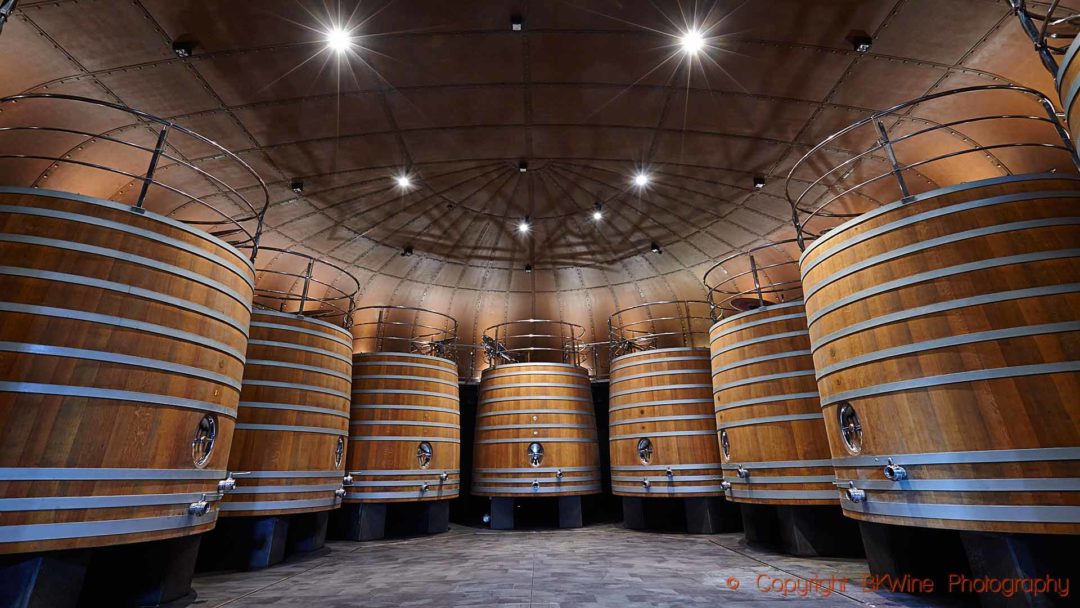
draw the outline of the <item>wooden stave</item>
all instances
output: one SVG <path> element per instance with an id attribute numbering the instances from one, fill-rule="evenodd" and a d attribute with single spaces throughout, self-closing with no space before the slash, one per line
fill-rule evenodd
<path id="1" fill-rule="evenodd" d="M 37 386 L 37 392 L 0 392 L 0 409 L 8 450 L 0 455 L 0 505 L 4 509 L 0 554 L 82 548 L 171 538 L 209 531 L 217 520 L 217 482 L 225 477 L 239 388 L 254 275 L 250 262 L 234 248 L 199 230 L 152 213 L 134 213 L 129 206 L 67 193 L 0 187 L 0 265 L 39 269 L 33 276 L 5 266 L 5 282 L 12 286 L 1 304 L 1 380 L 85 387 L 86 396 L 47 394 L 71 389 Z M 201 471 L 192 462 L 190 441 L 197 422 L 210 411 L 217 414 L 218 436 L 209 460 Z M 77 430 L 80 420 L 112 421 L 111 440 L 87 442 Z M 188 505 L 207 495 L 211 510 L 201 518 L 186 514 Z M 133 436 L 164 451 L 114 449 L 132 444 Z M 36 419 L 53 420 L 50 434 L 33 433 Z M 18 343 L 48 345 L 51 354 L 26 352 Z M 18 453 L 30 436 L 39 439 L 33 454 Z M 101 390 L 129 390 L 131 395 L 105 394 Z M 35 411 L 36 416 L 17 416 L 16 409 Z"/>
<path id="2" fill-rule="evenodd" d="M 1080 514 L 1075 491 L 1062 490 L 1080 471 L 1075 448 L 1065 456 L 1054 450 L 1077 446 L 1075 405 L 1080 395 L 1075 372 L 973 381 L 851 399 L 859 411 L 864 432 L 864 455 L 892 456 L 907 469 L 909 489 L 930 480 L 950 489 L 884 490 L 882 461 L 849 466 L 853 458 L 843 445 L 835 427 L 837 387 L 843 381 L 846 391 L 873 386 L 857 381 L 859 368 L 869 367 L 891 381 L 915 377 L 907 367 L 926 364 L 934 374 L 1075 361 L 1079 358 L 1062 333 L 958 344 L 977 337 L 977 332 L 1011 330 L 1029 332 L 1031 327 L 1058 322 L 1075 323 L 1080 301 L 1070 287 L 1078 278 L 1072 258 L 1029 262 L 952 276 L 944 287 L 942 279 L 898 287 L 889 292 L 889 307 L 877 295 L 830 312 L 820 312 L 834 297 L 835 286 L 818 287 L 854 259 L 891 251 L 898 246 L 877 236 L 842 252 L 838 247 L 865 232 L 934 208 L 942 215 L 932 224 L 925 221 L 886 234 L 897 242 L 916 229 L 919 243 L 976 227 L 989 228 L 1019 221 L 1051 222 L 1069 215 L 1069 206 L 1075 207 L 1080 179 L 1044 174 L 987 180 L 927 193 L 902 206 L 896 204 L 843 225 L 805 253 L 802 262 L 807 293 L 820 289 L 807 302 L 826 421 L 839 479 L 869 486 L 864 504 L 841 500 L 848 516 L 875 522 L 977 531 L 1080 534 Z M 952 266 L 960 262 L 1035 252 L 1047 258 L 1050 251 L 1077 247 L 1075 225 L 1062 225 L 1011 231 L 943 244 L 901 259 L 924 270 Z M 897 325 L 918 338 L 903 342 L 922 344 L 934 339 L 948 339 L 954 346 L 847 368 L 836 352 L 864 353 L 901 345 L 884 330 Z M 895 421 L 928 420 L 946 417 L 946 424 L 965 431 L 928 440 L 908 435 L 914 446 L 904 449 L 904 441 L 890 440 Z M 966 491 L 973 483 L 1001 487 L 1016 483 L 1052 485 L 1058 491 Z M 1026 459 L 1015 463 L 961 463 L 984 450 Z M 937 306 L 944 310 L 875 327 L 881 314 L 918 314 L 917 306 Z M 835 282 L 850 292 L 874 284 L 866 270 Z M 978 394 L 1011 395 L 1022 407 L 999 408 Z M 958 307 L 954 301 L 986 294 L 1001 301 Z M 1047 424 L 1017 416 L 1025 406 L 1046 414 Z M 926 454 L 939 454 L 937 464 L 911 465 Z M 982 421 L 1007 418 L 990 436 Z M 923 406 L 931 394 L 941 395 L 933 412 Z M 875 413 L 887 399 L 891 414 L 888 418 Z M 962 332 L 948 326 L 964 319 Z M 1054 295 L 1031 296 L 1030 288 Z M 865 445 L 872 432 L 877 444 Z"/>
<path id="3" fill-rule="evenodd" d="M 600 493 L 599 452 L 589 379 L 585 369 L 575 365 L 552 363 L 515 363 L 484 370 L 481 379 L 474 452 L 472 495 L 493 497 L 568 496 Z M 539 435 L 524 435 L 525 429 L 504 429 L 484 430 L 484 426 L 506 426 L 535 424 L 583 425 L 587 428 L 534 428 Z M 544 445 L 545 455 L 540 467 L 530 467 L 525 455 L 527 445 L 538 438 Z M 567 410 L 581 413 L 571 414 L 531 413 L 538 410 Z M 504 386 L 536 383 L 563 385 L 534 387 Z M 551 399 L 528 399 L 529 396 L 553 397 Z M 555 416 L 568 416 L 565 421 Z"/>
<path id="4" fill-rule="evenodd" d="M 345 503 L 423 502 L 456 498 L 460 493 L 460 402 L 456 364 L 449 360 L 433 356 L 408 353 L 373 352 L 355 354 L 354 390 L 418 390 L 442 394 L 446 397 L 400 393 L 353 393 L 349 436 L 401 436 L 411 438 L 403 440 L 360 441 L 349 439 L 347 470 L 352 482 L 347 488 Z M 432 447 L 431 463 L 424 469 L 419 468 L 416 452 L 418 443 L 426 439 Z M 395 421 L 454 425 L 450 427 L 404 426 L 396 430 L 390 425 L 360 425 L 361 422 L 390 422 Z M 452 411 L 396 409 L 360 409 L 364 405 L 399 405 L 409 407 L 434 407 Z M 411 380 L 375 379 L 371 376 L 411 376 Z M 429 489 L 422 492 L 425 483 Z"/>
<path id="5" fill-rule="evenodd" d="M 679 347 L 641 351 L 614 358 L 611 363 L 609 410 L 609 448 L 612 476 L 612 493 L 619 496 L 678 498 L 723 496 L 721 463 L 712 408 L 708 348 Z M 701 420 L 682 420 L 646 422 L 636 431 L 629 430 L 635 425 L 624 423 L 629 419 L 652 418 L 669 416 L 706 416 Z M 641 463 L 637 453 L 637 442 L 642 437 L 649 437 L 653 444 L 654 456 L 648 465 Z M 697 385 L 705 386 L 619 394 L 623 391 L 675 385 Z M 677 404 L 665 403 L 633 408 L 634 403 L 685 401 L 698 401 L 698 403 Z M 651 436 L 655 433 L 681 433 L 696 433 L 691 435 Z M 697 369 L 701 373 L 681 373 Z M 657 375 L 634 378 L 643 374 Z M 676 374 L 666 374 L 661 372 L 681 372 Z M 631 435 L 623 439 L 618 435 Z"/>
<path id="6" fill-rule="evenodd" d="M 338 438 L 347 436 L 349 393 L 351 385 L 351 335 L 344 329 L 322 321 L 292 314 L 256 309 L 252 315 L 248 356 L 229 466 L 231 471 L 241 471 L 236 488 L 222 500 L 222 517 L 290 515 L 331 510 L 339 506 L 345 461 L 334 463 Z M 256 385 L 257 381 L 295 384 L 305 388 Z M 266 405 L 320 408 L 320 412 L 290 410 Z M 300 427 L 304 430 L 253 428 L 248 425 Z"/>
<path id="7" fill-rule="evenodd" d="M 738 503 L 785 505 L 836 505 L 838 501 L 833 483 L 835 478 L 827 436 L 820 418 L 820 402 L 813 374 L 813 360 L 809 354 L 800 354 L 746 364 L 748 360 L 809 350 L 809 339 L 801 300 L 759 308 L 722 319 L 710 328 L 710 336 L 716 421 L 718 429 L 727 430 L 733 458 L 724 456 L 724 479 L 732 485 L 727 498 Z M 774 374 L 808 374 L 779 378 L 723 389 L 725 385 Z M 732 404 L 786 395 L 800 395 L 782 400 L 738 405 Z M 796 416 L 800 418 L 750 424 L 746 422 L 782 416 Z M 737 474 L 741 467 L 751 473 L 745 480 Z M 739 459 L 737 450 L 751 453 L 746 459 Z"/>

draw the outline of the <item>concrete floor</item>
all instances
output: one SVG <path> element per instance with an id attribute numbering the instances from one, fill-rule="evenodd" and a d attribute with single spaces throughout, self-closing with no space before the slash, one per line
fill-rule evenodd
<path id="1" fill-rule="evenodd" d="M 197 595 L 194 607 L 309 606 L 334 607 L 463 606 L 540 607 L 544 608 L 648 606 L 715 607 L 727 602 L 758 606 L 784 602 L 812 602 L 814 606 L 943 606 L 945 600 L 867 591 L 862 587 L 867 565 L 862 560 L 794 558 L 746 546 L 741 533 L 695 536 L 630 531 L 612 524 L 571 530 L 497 532 L 454 525 L 449 533 L 430 537 L 360 543 L 335 541 L 328 544 L 329 551 L 257 572 L 199 575 L 193 585 Z M 825 586 L 834 589 L 809 588 L 813 577 L 826 579 Z"/>

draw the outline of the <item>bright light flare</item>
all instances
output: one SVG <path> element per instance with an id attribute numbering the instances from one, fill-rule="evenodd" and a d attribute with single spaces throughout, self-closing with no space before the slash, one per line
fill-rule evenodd
<path id="1" fill-rule="evenodd" d="M 603 219 L 603 215 L 602 211 L 598 210 L 594 210 L 592 214 L 592 219 L 595 221 L 599 221 Z"/>
<path id="2" fill-rule="evenodd" d="M 705 39 L 701 32 L 695 28 L 686 32 L 679 38 L 679 42 L 684 52 L 690 55 L 694 55 L 700 52 L 705 46 Z"/>
<path id="3" fill-rule="evenodd" d="M 343 53 L 349 50 L 352 45 L 352 38 L 349 32 L 339 27 L 335 27 L 326 33 L 325 40 L 328 48 L 338 53 Z"/>
<path id="4" fill-rule="evenodd" d="M 640 188 L 642 188 L 648 185 L 650 181 L 649 175 L 643 172 L 639 172 L 638 174 L 634 176 L 633 181 L 634 185 Z"/>
<path id="5" fill-rule="evenodd" d="M 410 176 L 406 174 L 403 174 L 396 177 L 395 180 L 398 187 L 403 190 L 406 190 L 411 188 L 413 184 L 412 180 Z"/>
<path id="6" fill-rule="evenodd" d="M 517 227 L 518 232 L 522 234 L 527 234 L 531 230 L 531 226 L 528 221 L 522 220 Z"/>

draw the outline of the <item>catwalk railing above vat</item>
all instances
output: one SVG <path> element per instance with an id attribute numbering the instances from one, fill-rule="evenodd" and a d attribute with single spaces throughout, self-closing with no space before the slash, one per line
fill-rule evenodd
<path id="1" fill-rule="evenodd" d="M 116 103 L 71 95 L 37 93 L 0 97 L 0 159 L 8 186 L 53 189 L 130 204 L 134 210 L 146 209 L 201 228 L 233 246 L 251 248 L 252 258 L 256 255 L 270 196 L 266 183 L 247 162 L 215 142 L 175 122 Z M 100 126 L 96 129 L 84 126 L 89 122 Z"/>
<path id="2" fill-rule="evenodd" d="M 1034 89 L 1013 85 L 986 85 L 951 90 L 923 96 L 872 114 L 834 133 L 809 150 L 793 165 L 786 178 L 785 192 L 790 204 L 797 242 L 802 248 L 806 239 L 819 236 L 840 222 L 886 204 L 908 200 L 922 192 L 981 179 L 1028 173 L 1077 171 L 1076 150 L 1050 99 Z"/>
<path id="3" fill-rule="evenodd" d="M 367 306 L 356 308 L 353 314 L 353 330 L 355 351 L 364 353 L 385 352 L 400 352 L 430 355 L 453 360 L 457 360 L 456 347 L 458 325 L 457 320 L 446 314 L 419 307 L 401 306 Z"/>
<path id="4" fill-rule="evenodd" d="M 679 301 L 662 301 L 645 303 L 618 310 L 609 317 L 608 323 L 611 359 L 633 352 L 662 348 L 689 347 L 708 348 L 708 330 L 712 323 L 710 302 L 693 300 Z"/>
<path id="5" fill-rule="evenodd" d="M 704 274 L 703 280 L 708 291 L 707 298 L 713 320 L 719 320 L 728 316 L 769 305 L 793 301 L 803 298 L 798 266 L 799 248 L 796 238 L 765 244 L 732 254 L 720 260 Z"/>
<path id="6" fill-rule="evenodd" d="M 1076 1 L 1064 2 L 1057 0 L 1038 2 L 1029 2 L 1025 0 L 1010 0 L 1013 9 L 1024 31 L 1032 41 L 1042 63 L 1053 76 L 1057 76 L 1059 62 L 1057 58 L 1065 54 L 1069 46 L 1080 31 L 1080 8 L 1074 8 Z"/>
<path id="7" fill-rule="evenodd" d="M 359 281 L 345 269 L 335 264 L 303 253 L 270 247 L 262 247 L 257 272 L 254 303 L 257 308 L 295 314 L 322 320 L 349 329 L 352 323 L 356 296 L 360 289 Z"/>
<path id="8" fill-rule="evenodd" d="M 524 319 L 499 324 L 489 327 L 484 331 L 483 344 L 487 355 L 489 367 L 493 368 L 502 364 L 536 362 L 580 364 L 584 327 L 576 324 L 557 320 L 535 319 Z"/>

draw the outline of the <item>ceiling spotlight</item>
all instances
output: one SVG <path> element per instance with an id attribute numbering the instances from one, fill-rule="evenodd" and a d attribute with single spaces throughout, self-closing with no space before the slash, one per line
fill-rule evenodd
<path id="1" fill-rule="evenodd" d="M 647 174 L 643 172 L 639 172 L 633 179 L 634 185 L 640 187 L 644 187 L 650 182 L 650 178 Z"/>
<path id="2" fill-rule="evenodd" d="M 300 180 L 291 181 L 290 188 L 294 193 L 298 194 L 302 194 L 304 187 L 304 181 Z"/>
<path id="3" fill-rule="evenodd" d="M 520 14 L 516 14 L 511 16 L 510 22 L 512 31 L 522 31 L 523 27 L 523 18 Z"/>
<path id="4" fill-rule="evenodd" d="M 192 56 L 195 44 L 189 41 L 174 41 L 172 44 L 172 49 L 175 55 L 179 58 L 188 58 Z"/>
<path id="5" fill-rule="evenodd" d="M 527 273 L 531 273 L 533 269 L 532 265 L 530 264 L 526 264 L 524 268 L 524 271 Z"/>
<path id="6" fill-rule="evenodd" d="M 528 216 L 524 217 L 519 223 L 517 227 L 518 232 L 524 234 L 528 233 L 530 231 L 531 227 Z"/>
<path id="7" fill-rule="evenodd" d="M 518 167 L 520 173 L 524 173 L 527 172 L 528 168 L 528 163 L 525 161 L 520 161 Z"/>
<path id="8" fill-rule="evenodd" d="M 662 251 L 659 245 L 654 241 L 655 242 L 651 242 L 651 244 L 650 248 L 652 252 L 658 254 L 662 254 Z"/>
<path id="9" fill-rule="evenodd" d="M 679 40 L 682 49 L 689 55 L 694 55 L 701 51 L 705 45 L 705 39 L 700 31 L 696 29 L 692 29 L 683 34 Z"/>
<path id="10" fill-rule="evenodd" d="M 401 174 L 395 178 L 397 186 L 401 189 L 409 189 L 412 185 L 412 180 L 408 174 Z"/>
<path id="11" fill-rule="evenodd" d="M 592 219 L 595 221 L 599 221 L 603 219 L 602 207 L 601 203 L 597 202 L 594 207 L 592 215 Z"/>
<path id="12" fill-rule="evenodd" d="M 342 53 L 350 49 L 352 45 L 352 39 L 347 31 L 339 27 L 335 27 L 325 34 L 326 47 L 336 52 Z"/>
<path id="13" fill-rule="evenodd" d="M 409 257 L 413 255 L 414 251 L 412 245 L 406 245 L 403 249 L 402 253 L 400 255 L 404 257 Z"/>
<path id="14" fill-rule="evenodd" d="M 869 52 L 873 42 L 871 37 L 867 36 L 856 36 L 852 38 L 853 49 L 857 52 L 864 53 Z"/>
<path id="15" fill-rule="evenodd" d="M 753 179 L 753 184 L 755 189 L 761 189 L 765 187 L 766 181 L 764 176 L 755 176 Z"/>

